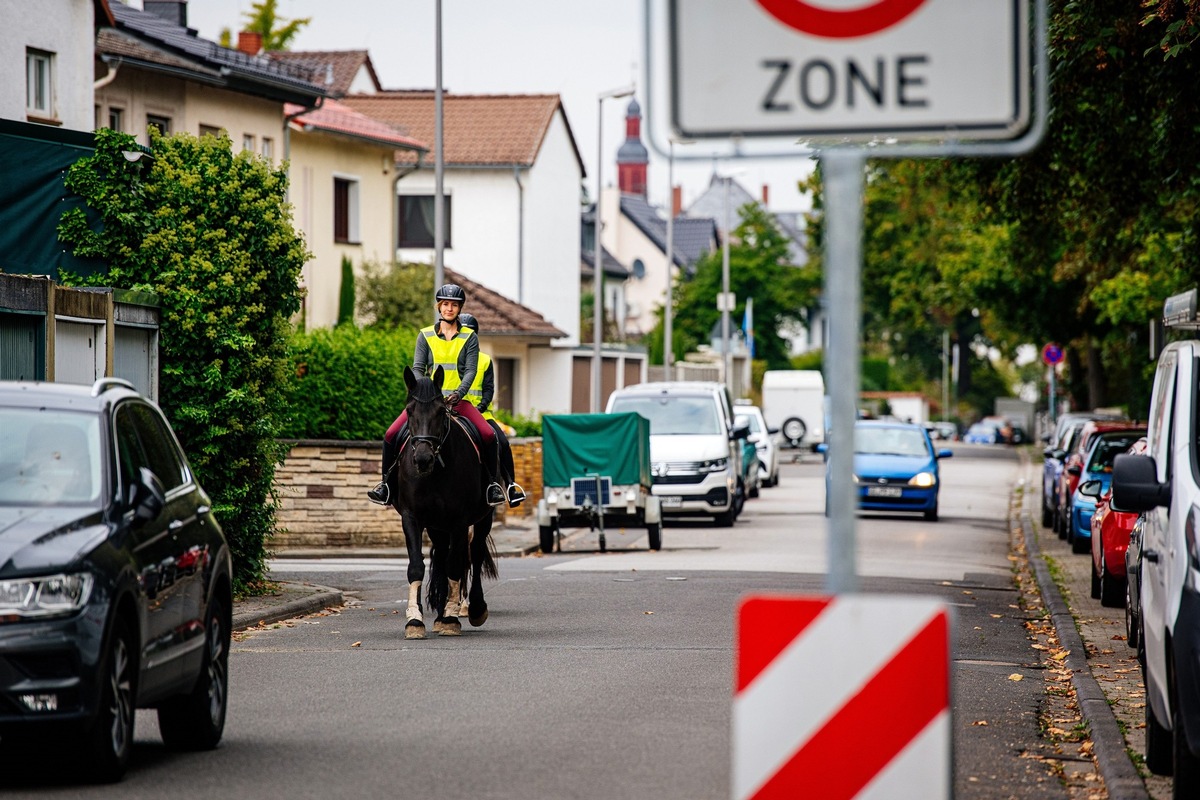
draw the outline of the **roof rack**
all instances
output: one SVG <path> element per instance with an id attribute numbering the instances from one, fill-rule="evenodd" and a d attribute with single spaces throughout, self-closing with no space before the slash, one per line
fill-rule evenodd
<path id="1" fill-rule="evenodd" d="M 132 383 L 125 379 L 114 377 L 104 377 L 95 381 L 92 387 L 91 394 L 92 397 L 97 397 L 107 390 L 118 387 L 136 391 Z"/>
<path id="2" fill-rule="evenodd" d="M 1163 314 L 1163 323 L 1164 327 L 1180 329 L 1200 329 L 1200 321 L 1197 317 L 1197 302 L 1198 290 L 1194 288 L 1186 292 L 1169 297 L 1164 303 Z"/>

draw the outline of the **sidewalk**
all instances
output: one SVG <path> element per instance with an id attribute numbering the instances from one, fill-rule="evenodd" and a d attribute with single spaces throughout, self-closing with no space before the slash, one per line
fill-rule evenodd
<path id="1" fill-rule="evenodd" d="M 277 590 L 269 595 L 250 597 L 235 601 L 233 612 L 233 627 L 235 631 L 272 623 L 344 604 L 341 590 L 314 584 L 282 581 L 276 583 Z M 493 527 L 492 535 L 498 557 L 520 557 L 536 552 L 539 547 L 539 535 L 536 523 L 533 519 L 516 518 Z M 407 551 L 399 548 L 356 549 L 352 548 L 290 549 L 275 552 L 274 558 L 407 558 Z"/>

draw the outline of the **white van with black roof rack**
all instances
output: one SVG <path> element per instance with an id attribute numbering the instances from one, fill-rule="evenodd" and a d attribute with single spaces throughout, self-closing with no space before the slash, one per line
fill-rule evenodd
<path id="1" fill-rule="evenodd" d="M 1195 338 L 1169 343 L 1159 355 L 1151 398 L 1146 455 L 1117 455 L 1113 477 L 1113 508 L 1142 513 L 1142 560 L 1139 592 L 1145 654 L 1143 666 L 1146 695 L 1146 766 L 1154 773 L 1174 776 L 1173 798 L 1200 798 L 1200 538 L 1196 532 L 1200 524 L 1200 339 Z M 1163 325 L 1170 330 L 1200 331 L 1196 289 L 1170 298 L 1164 304 Z"/>

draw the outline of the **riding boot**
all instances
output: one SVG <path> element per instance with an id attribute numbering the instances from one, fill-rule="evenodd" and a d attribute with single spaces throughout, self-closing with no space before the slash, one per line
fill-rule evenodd
<path id="1" fill-rule="evenodd" d="M 498 443 L 494 438 L 490 445 L 485 445 L 485 457 L 484 470 L 488 484 L 485 491 L 487 504 L 494 507 L 507 502 L 503 488 L 497 479 L 498 473 Z"/>
<path id="2" fill-rule="evenodd" d="M 383 443 L 382 470 L 383 480 L 367 492 L 368 499 L 378 504 L 387 505 L 390 499 L 390 489 L 387 482 L 391 466 L 396 457 L 396 448 L 393 441 L 385 438 Z"/>

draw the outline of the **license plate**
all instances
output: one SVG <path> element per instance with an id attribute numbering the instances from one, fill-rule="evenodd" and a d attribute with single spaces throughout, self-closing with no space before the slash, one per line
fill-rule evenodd
<path id="1" fill-rule="evenodd" d="M 872 486 L 867 488 L 866 493 L 868 497 L 900 498 L 903 493 L 902 487 L 884 486 Z"/>
<path id="2" fill-rule="evenodd" d="M 660 499 L 660 506 L 666 508 L 677 508 L 682 506 L 683 498 L 680 496 L 662 496 Z"/>

